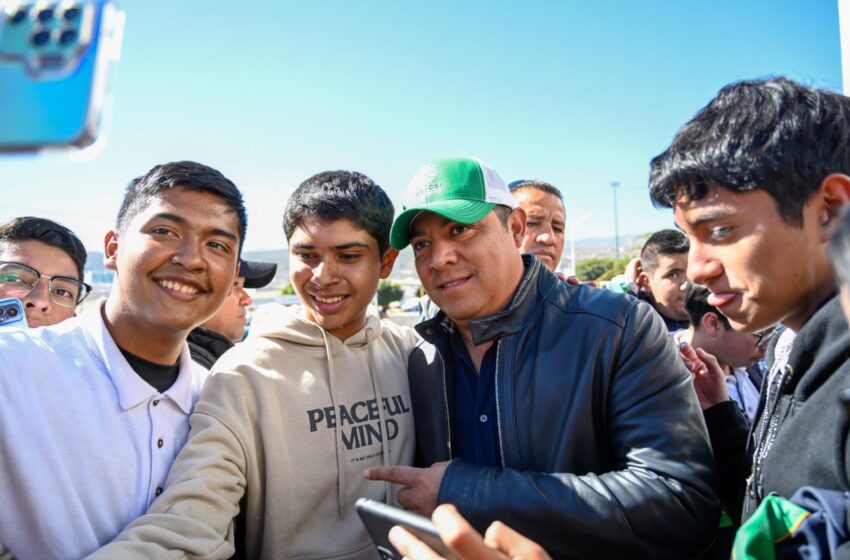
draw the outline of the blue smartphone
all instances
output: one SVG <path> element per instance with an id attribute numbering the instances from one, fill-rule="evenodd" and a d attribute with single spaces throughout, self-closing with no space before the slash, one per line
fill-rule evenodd
<path id="1" fill-rule="evenodd" d="M 27 323 L 23 305 L 20 299 L 14 298 L 4 298 L 0 300 L 0 329 L 10 327 L 20 329 L 27 329 Z"/>
<path id="2" fill-rule="evenodd" d="M 111 0 L 0 0 L 0 146 L 0 152 L 37 152 L 45 149 L 89 147 L 97 140 L 111 63 L 119 57 L 124 15 Z"/>

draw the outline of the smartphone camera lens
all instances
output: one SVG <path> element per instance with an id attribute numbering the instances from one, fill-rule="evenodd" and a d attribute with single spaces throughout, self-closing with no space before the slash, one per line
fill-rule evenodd
<path id="1" fill-rule="evenodd" d="M 73 43 L 77 38 L 77 34 L 76 30 L 72 29 L 66 29 L 62 30 L 59 36 L 59 43 L 64 46 L 67 46 Z"/>
<path id="2" fill-rule="evenodd" d="M 2 307 L 0 307 L 0 318 L 4 317 L 6 313 L 6 309 Z"/>
<path id="3" fill-rule="evenodd" d="M 48 43 L 50 37 L 50 33 L 48 30 L 41 28 L 36 28 L 30 37 L 30 41 L 33 46 L 39 47 L 43 46 Z"/>
<path id="4" fill-rule="evenodd" d="M 8 315 L 11 317 L 16 317 L 18 313 L 18 312 L 17 308 L 13 307 L 10 307 L 8 311 Z"/>
<path id="5" fill-rule="evenodd" d="M 38 21 L 45 23 L 49 21 L 53 18 L 54 14 L 54 9 L 51 7 L 41 9 L 37 14 L 36 18 L 37 16 Z"/>
<path id="6" fill-rule="evenodd" d="M 76 20 L 80 17 L 81 11 L 79 7 L 75 6 L 67 7 L 63 12 L 63 18 L 67 21 L 71 22 Z"/>
<path id="7" fill-rule="evenodd" d="M 12 25 L 16 25 L 22 23 L 26 19 L 28 10 L 22 7 L 19 7 L 14 11 L 7 14 L 7 18 Z"/>

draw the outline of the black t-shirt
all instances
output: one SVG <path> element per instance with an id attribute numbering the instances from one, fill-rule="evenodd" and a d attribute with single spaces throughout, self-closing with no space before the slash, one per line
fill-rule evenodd
<path id="1" fill-rule="evenodd" d="M 119 347 L 119 349 L 131 367 L 143 380 L 162 393 L 172 386 L 179 374 L 179 359 L 174 365 L 162 365 L 153 363 L 128 352 Z"/>

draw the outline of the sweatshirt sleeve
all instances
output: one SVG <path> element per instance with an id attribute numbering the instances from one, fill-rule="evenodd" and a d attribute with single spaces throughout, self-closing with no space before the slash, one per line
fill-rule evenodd
<path id="1" fill-rule="evenodd" d="M 240 413 L 239 408 L 245 407 L 241 396 L 245 393 L 232 385 L 233 375 L 220 374 L 210 377 L 190 419 L 190 433 L 187 443 L 178 455 L 171 469 L 163 492 L 151 505 L 147 513 L 131 523 L 110 543 L 88 558 L 120 558 L 124 559 L 177 558 L 189 557 L 210 559 L 229 558 L 234 552 L 233 536 L 234 532 L 233 520 L 239 512 L 239 502 L 245 492 L 246 484 L 247 454 L 229 419 Z"/>
<path id="2" fill-rule="evenodd" d="M 607 403 L 607 441 L 597 443 L 611 448 L 613 468 L 607 472 L 590 473 L 552 472 L 486 467 L 458 459 L 451 462 L 443 479 L 437 502 L 451 502 L 480 530 L 497 518 L 541 544 L 554 557 L 570 557 L 679 558 L 695 556 L 709 546 L 718 526 L 720 505 L 713 489 L 714 481 L 711 451 L 702 415 L 688 374 L 661 321 L 647 305 L 636 303 L 629 313 L 615 363 Z"/>

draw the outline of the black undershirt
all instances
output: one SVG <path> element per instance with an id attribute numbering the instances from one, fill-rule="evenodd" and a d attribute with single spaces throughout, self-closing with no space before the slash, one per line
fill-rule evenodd
<path id="1" fill-rule="evenodd" d="M 174 365 L 164 365 L 156 364 L 130 353 L 119 347 L 119 349 L 133 370 L 147 383 L 162 393 L 172 386 L 179 374 L 179 359 Z"/>

